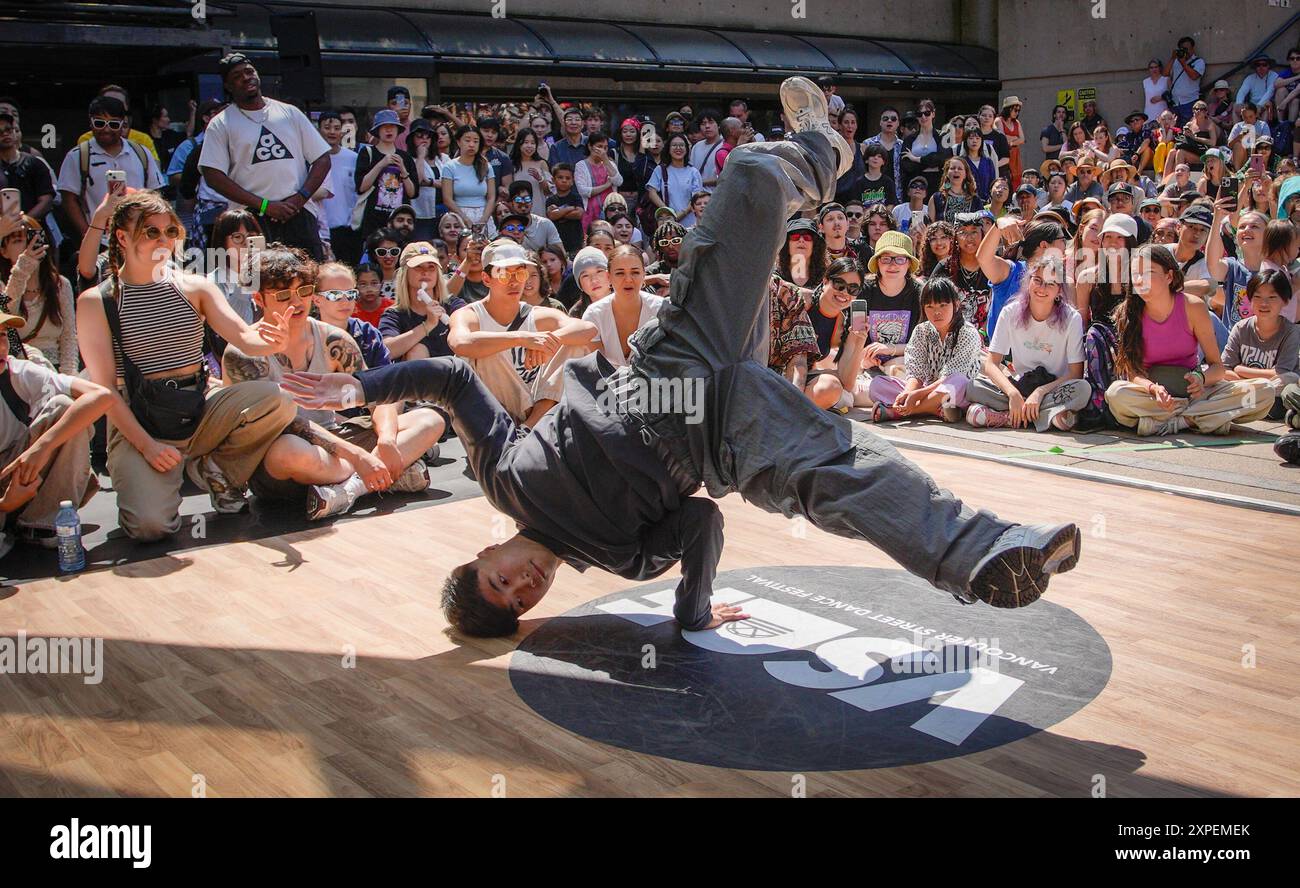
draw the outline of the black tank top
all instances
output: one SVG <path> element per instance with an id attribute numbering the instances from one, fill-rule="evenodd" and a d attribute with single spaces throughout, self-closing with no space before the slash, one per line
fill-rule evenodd
<path id="1" fill-rule="evenodd" d="M 834 316 L 828 317 L 823 313 L 819 305 L 821 293 L 821 286 L 816 289 L 812 307 L 808 314 L 816 335 L 816 342 L 818 350 L 815 360 L 819 361 L 823 359 L 830 353 L 832 346 L 832 339 L 837 321 L 843 316 L 838 313 Z"/>

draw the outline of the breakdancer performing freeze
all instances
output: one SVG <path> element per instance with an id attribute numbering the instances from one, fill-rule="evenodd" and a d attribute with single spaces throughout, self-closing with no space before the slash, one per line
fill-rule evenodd
<path id="1" fill-rule="evenodd" d="M 766 511 L 801 516 L 828 532 L 875 543 L 909 570 L 967 604 L 982 601 L 1001 608 L 1027 605 L 1043 594 L 1051 574 L 1069 570 L 1077 563 L 1081 537 L 1075 525 L 1021 526 L 967 508 L 866 428 L 820 409 L 768 367 L 768 280 L 791 215 L 832 199 L 837 178 L 851 165 L 852 149 L 828 123 L 826 98 L 813 82 L 796 76 L 780 87 L 791 140 L 746 145 L 733 151 L 704 220 L 686 239 L 667 302 L 656 319 L 633 335 L 630 366 L 616 370 L 599 352 L 568 363 L 562 400 L 524 435 L 462 359 L 442 358 L 406 362 L 355 374 L 289 374 L 282 383 L 303 406 L 320 409 L 428 398 L 448 410 L 487 500 L 518 523 L 519 533 L 455 569 L 442 591 L 448 620 L 467 635 L 508 635 L 547 592 L 562 561 L 581 571 L 593 565 L 635 581 L 653 578 L 682 562 L 674 614 L 684 629 L 701 630 L 748 616 L 735 607 L 711 604 L 711 590 L 723 543 L 721 512 L 711 499 L 690 496 L 702 486 L 715 498 L 734 491 Z M 498 286 L 517 279 L 513 267 L 527 260 L 517 245 L 495 242 L 482 259 Z M 682 405 L 644 396 L 655 388 L 702 391 L 702 411 L 688 416 Z"/>

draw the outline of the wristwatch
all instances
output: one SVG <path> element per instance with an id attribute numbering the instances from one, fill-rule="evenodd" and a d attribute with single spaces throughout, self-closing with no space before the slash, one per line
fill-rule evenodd
<path id="1" fill-rule="evenodd" d="M 306 201 L 310 201 L 312 196 L 311 193 L 307 192 L 305 188 L 301 188 L 295 192 L 295 193 L 302 197 Z"/>

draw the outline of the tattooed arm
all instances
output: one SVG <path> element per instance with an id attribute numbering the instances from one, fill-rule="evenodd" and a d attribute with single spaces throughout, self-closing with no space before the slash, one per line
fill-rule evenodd
<path id="1" fill-rule="evenodd" d="M 222 359 L 222 371 L 224 383 L 232 385 L 240 382 L 257 380 L 269 378 L 270 373 L 269 358 L 262 356 L 247 356 L 232 344 L 228 344 Z"/>
<path id="2" fill-rule="evenodd" d="M 364 364 L 360 350 L 355 341 L 343 328 L 330 328 L 325 340 L 325 348 L 332 372 L 341 372 L 350 374 L 363 369 Z"/>

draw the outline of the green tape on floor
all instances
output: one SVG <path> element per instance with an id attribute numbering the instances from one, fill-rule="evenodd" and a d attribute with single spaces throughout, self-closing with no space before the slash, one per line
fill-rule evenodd
<path id="1" fill-rule="evenodd" d="M 1086 456 L 1097 453 L 1167 450 L 1213 447 L 1225 447 L 1256 444 L 1270 444 L 1269 440 L 1251 439 L 1239 439 L 1235 440 L 1219 440 L 1200 442 L 1166 442 L 1126 445 L 1113 445 L 1089 448 L 1066 448 L 1058 446 L 1043 450 L 1015 452 L 1001 455 L 1009 458 L 1030 457 L 1039 457 L 1049 455 L 1067 455 Z"/>

